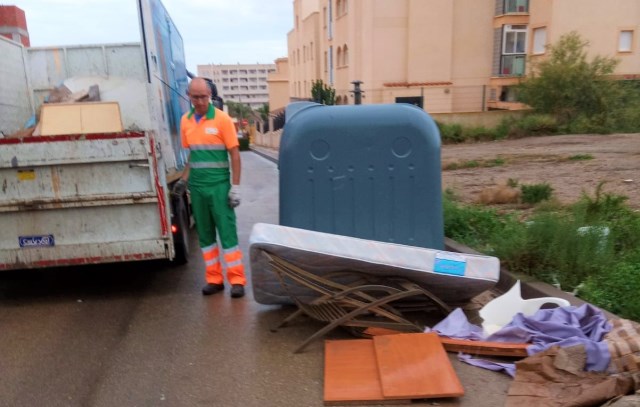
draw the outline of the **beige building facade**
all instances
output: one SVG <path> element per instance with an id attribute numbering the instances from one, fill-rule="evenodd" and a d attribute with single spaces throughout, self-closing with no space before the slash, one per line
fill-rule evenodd
<path id="1" fill-rule="evenodd" d="M 213 80 L 216 85 L 219 95 L 226 101 L 232 101 L 245 104 L 249 106 L 254 110 L 269 102 L 269 96 L 267 80 L 269 74 L 275 72 L 276 68 L 275 64 L 211 64 L 207 65 L 198 65 L 197 70 L 198 76 L 205 77 Z"/>
<path id="2" fill-rule="evenodd" d="M 640 2 L 636 0 L 618 0 L 611 2 L 599 0 L 294 0 L 294 26 L 288 35 L 289 95 L 291 100 L 311 98 L 311 85 L 319 78 L 336 90 L 337 104 L 353 104 L 352 81 L 361 80 L 364 93 L 363 103 L 385 103 L 406 102 L 418 104 L 431 113 L 474 112 L 496 109 L 520 109 L 513 87 L 527 71 L 531 61 L 546 54 L 545 47 L 568 32 L 576 31 L 590 44 L 589 55 L 612 56 L 621 59 L 615 75 L 627 79 L 640 79 L 640 58 L 637 38 L 640 27 Z"/>
<path id="3" fill-rule="evenodd" d="M 275 61 L 276 70 L 269 74 L 267 79 L 269 98 L 269 107 L 271 112 L 282 110 L 290 102 L 289 75 L 289 62 L 288 58 L 280 58 Z"/>

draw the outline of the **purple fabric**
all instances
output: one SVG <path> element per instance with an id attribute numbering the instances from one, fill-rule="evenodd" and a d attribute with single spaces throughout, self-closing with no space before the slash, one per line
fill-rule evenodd
<path id="1" fill-rule="evenodd" d="M 487 338 L 488 341 L 514 342 L 528 342 L 532 344 L 527 349 L 529 356 L 547 349 L 552 346 L 568 347 L 580 344 L 584 345 L 587 355 L 587 361 L 585 369 L 589 371 L 605 371 L 610 361 L 610 355 L 607 344 L 602 342 L 604 335 L 611 330 L 611 325 L 607 322 L 606 317 L 600 310 L 589 304 L 584 304 L 579 307 L 560 307 L 549 309 L 541 309 L 532 316 L 527 317 L 519 312 L 509 324 Z"/>
<path id="2" fill-rule="evenodd" d="M 432 328 L 426 328 L 424 332 L 436 332 L 441 336 L 459 339 L 483 340 L 483 331 L 481 327 L 469 323 L 462 309 L 457 308 L 444 319 Z"/>
<path id="3" fill-rule="evenodd" d="M 541 309 L 535 315 L 527 317 L 519 312 L 510 323 L 489 337 L 485 338 L 480 327 L 469 323 L 462 310 L 458 308 L 443 320 L 432 328 L 424 331 L 435 331 L 440 335 L 459 339 L 482 340 L 501 342 L 532 343 L 527 349 L 529 356 L 555 345 L 566 347 L 583 344 L 587 354 L 586 371 L 605 371 L 610 361 L 610 355 L 607 345 L 603 341 L 603 336 L 611 330 L 611 325 L 607 322 L 606 317 L 599 309 L 589 304 L 585 304 L 579 307 L 558 307 L 550 309 Z M 503 366 L 508 364 L 497 364 L 493 362 L 474 359 L 466 355 L 462 361 L 467 363 L 493 370 L 505 370 L 508 374 L 511 369 Z"/>
<path id="4" fill-rule="evenodd" d="M 471 365 L 494 371 L 498 372 L 503 371 L 512 377 L 515 377 L 515 364 L 511 363 L 500 363 L 487 360 L 480 359 L 474 358 L 468 354 L 458 353 L 458 359 L 463 362 Z"/>

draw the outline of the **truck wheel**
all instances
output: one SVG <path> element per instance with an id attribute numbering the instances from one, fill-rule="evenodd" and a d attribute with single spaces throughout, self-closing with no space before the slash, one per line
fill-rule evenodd
<path id="1" fill-rule="evenodd" d="M 189 255 L 189 225 L 190 227 L 189 217 L 184 198 L 178 198 L 173 201 L 174 211 L 173 222 L 171 223 L 177 227 L 177 231 L 173 234 L 175 255 L 173 262 L 178 265 L 182 265 L 188 263 Z"/>

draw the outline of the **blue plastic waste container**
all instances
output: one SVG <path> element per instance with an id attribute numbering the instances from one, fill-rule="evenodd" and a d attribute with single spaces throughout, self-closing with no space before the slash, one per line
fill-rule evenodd
<path id="1" fill-rule="evenodd" d="M 438 249 L 444 248 L 439 131 L 431 117 L 421 109 L 408 104 L 329 106 L 306 102 L 299 102 L 288 105 L 279 156 L 280 206 L 280 225 L 368 239 Z"/>

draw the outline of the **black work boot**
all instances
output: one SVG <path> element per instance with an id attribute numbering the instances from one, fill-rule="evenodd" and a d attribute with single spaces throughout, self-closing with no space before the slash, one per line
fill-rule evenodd
<path id="1" fill-rule="evenodd" d="M 203 287 L 202 292 L 203 295 L 211 295 L 220 292 L 224 290 L 224 284 L 218 284 L 208 283 Z"/>
<path id="2" fill-rule="evenodd" d="M 244 285 L 234 284 L 231 289 L 231 297 L 234 298 L 240 298 L 244 296 L 245 294 Z"/>

